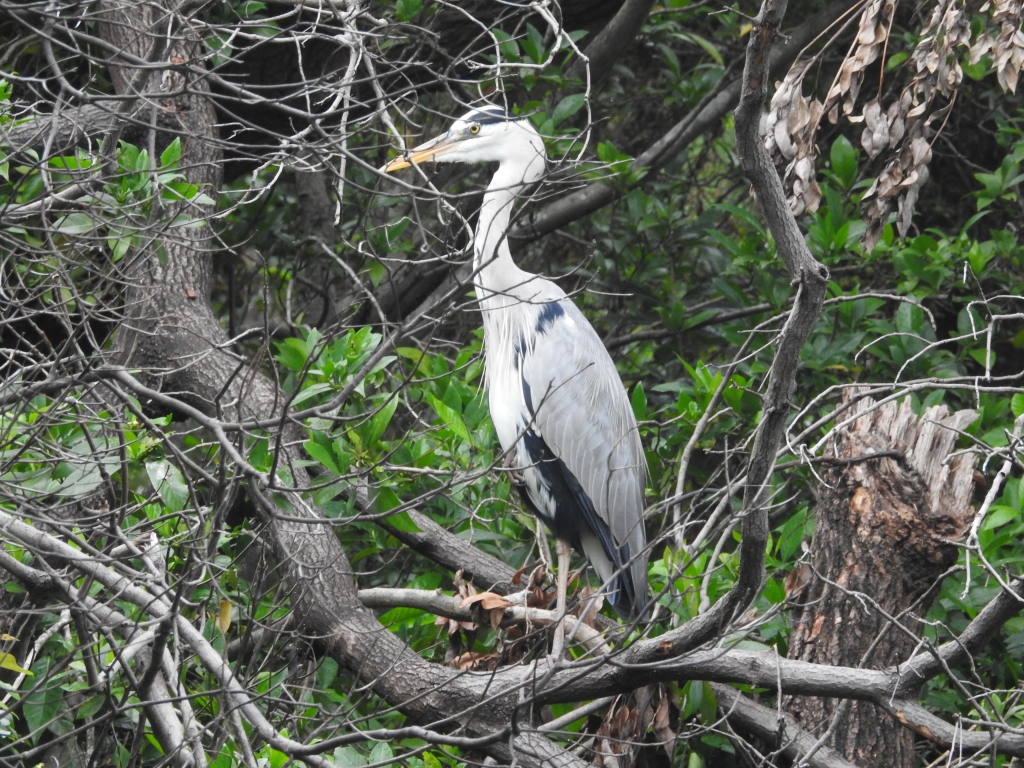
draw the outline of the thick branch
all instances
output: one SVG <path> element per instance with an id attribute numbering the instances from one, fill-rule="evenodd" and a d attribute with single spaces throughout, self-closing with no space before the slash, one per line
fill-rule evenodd
<path id="1" fill-rule="evenodd" d="M 608 73 L 640 31 L 656 0 L 626 0 L 613 18 L 587 47 L 584 52 L 588 61 L 578 60 L 572 64 L 567 73 L 568 78 L 586 79 L 588 72 L 591 85 L 599 83 Z"/>
<path id="2" fill-rule="evenodd" d="M 753 701 L 738 691 L 726 685 L 714 683 L 710 686 L 715 694 L 720 711 L 727 716 L 730 723 L 741 730 L 753 734 L 763 741 L 781 750 L 782 754 L 794 760 L 800 759 L 814 747 L 816 739 L 802 729 L 794 725 L 784 713 L 770 709 Z M 857 768 L 854 764 L 848 762 L 828 747 L 823 747 L 801 764 L 813 768 Z"/>
<path id="3" fill-rule="evenodd" d="M 471 580 L 478 586 L 500 594 L 507 594 L 518 589 L 512 582 L 515 572 L 514 568 L 500 560 L 483 552 L 468 542 L 459 538 L 418 511 L 410 509 L 409 516 L 421 531 L 409 532 L 400 530 L 388 524 L 386 519 L 378 521 L 378 525 L 411 549 L 454 572 L 462 569 L 466 579 Z"/>
<path id="4" fill-rule="evenodd" d="M 945 672 L 947 668 L 959 666 L 969 662 L 974 654 L 981 652 L 1006 622 L 1024 610 L 1024 580 L 1017 579 L 1010 583 L 1013 592 L 1003 590 L 971 621 L 959 637 L 940 646 L 934 654 L 921 654 L 899 667 L 904 677 L 904 689 L 900 694 L 905 695 L 920 688 L 923 683 Z"/>

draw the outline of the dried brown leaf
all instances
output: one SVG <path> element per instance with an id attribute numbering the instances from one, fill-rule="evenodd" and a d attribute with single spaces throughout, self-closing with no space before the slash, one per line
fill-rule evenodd
<path id="1" fill-rule="evenodd" d="M 490 622 L 492 630 L 497 630 L 500 626 L 504 616 L 505 611 L 504 607 L 490 610 Z"/>
<path id="2" fill-rule="evenodd" d="M 662 692 L 659 703 L 654 715 L 653 725 L 652 725 L 655 736 L 661 743 L 670 761 L 673 758 L 676 735 L 670 725 L 670 716 L 669 697 Z"/>
<path id="3" fill-rule="evenodd" d="M 812 570 L 809 564 L 802 563 L 787 575 L 784 581 L 784 588 L 786 599 L 789 600 L 795 599 L 806 587 L 810 582 L 812 574 Z"/>
<path id="4" fill-rule="evenodd" d="M 482 592 L 484 593 L 474 594 L 463 598 L 460 602 L 460 607 L 464 607 L 478 603 L 481 603 L 483 608 L 487 610 L 495 608 L 507 608 L 510 604 L 505 598 L 492 592 Z"/>

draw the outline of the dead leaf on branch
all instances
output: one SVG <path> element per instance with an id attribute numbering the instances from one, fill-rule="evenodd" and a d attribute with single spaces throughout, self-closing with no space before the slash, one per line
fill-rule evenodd
<path id="1" fill-rule="evenodd" d="M 483 610 L 488 612 L 489 617 L 488 620 L 490 625 L 493 630 L 497 630 L 500 626 L 506 609 L 512 605 L 504 598 L 491 591 L 465 597 L 460 603 L 460 607 L 472 606 L 477 605 Z"/>
<path id="2" fill-rule="evenodd" d="M 443 627 L 449 636 L 453 635 L 461 629 L 470 632 L 475 631 L 478 627 L 477 623 L 461 621 L 442 616 L 438 616 L 435 620 L 435 626 Z"/>
<path id="3" fill-rule="evenodd" d="M 438 616 L 435 620 L 435 626 L 444 627 L 449 637 L 454 636 L 460 629 L 470 633 L 478 629 L 477 623 L 470 621 L 462 621 L 442 616 Z M 460 568 L 454 576 L 453 582 L 455 589 L 455 596 L 462 600 L 461 606 L 466 602 L 478 594 L 472 584 L 463 580 L 464 571 Z"/>
<path id="4" fill-rule="evenodd" d="M 496 667 L 497 662 L 500 654 L 492 653 L 485 654 L 472 651 L 468 651 L 456 657 L 450 665 L 451 666 L 461 671 L 493 671 Z"/>

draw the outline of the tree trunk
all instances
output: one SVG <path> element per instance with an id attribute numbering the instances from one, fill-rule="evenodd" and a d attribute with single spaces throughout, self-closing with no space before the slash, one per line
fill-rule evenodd
<path id="1" fill-rule="evenodd" d="M 844 421 L 858 416 L 847 428 L 838 430 L 826 453 L 832 460 L 822 476 L 816 526 L 805 583 L 790 594 L 797 602 L 788 657 L 810 662 L 855 667 L 885 668 L 911 657 L 921 631 L 917 618 L 925 614 L 944 573 L 957 559 L 957 549 L 949 542 L 962 537 L 970 525 L 974 454 L 960 454 L 946 461 L 958 433 L 977 417 L 973 410 L 949 414 L 945 406 L 930 407 L 920 419 L 913 413 L 909 400 L 879 404 L 866 397 L 840 416 Z M 822 734 L 839 715 L 828 744 L 849 760 L 863 766 L 912 767 L 915 763 L 913 733 L 865 702 L 847 702 L 845 712 L 834 699 L 789 697 L 786 706 L 804 728 Z M 889 452 L 887 458 L 863 459 L 879 452 Z"/>

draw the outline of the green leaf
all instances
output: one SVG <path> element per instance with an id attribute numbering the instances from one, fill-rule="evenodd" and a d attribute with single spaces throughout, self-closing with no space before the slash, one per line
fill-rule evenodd
<path id="1" fill-rule="evenodd" d="M 1024 393 L 1017 393 L 1012 396 L 1011 401 L 1011 408 L 1014 418 L 1019 418 L 1024 412 Z"/>
<path id="2" fill-rule="evenodd" d="M 100 695 L 90 697 L 78 707 L 75 716 L 76 719 L 87 720 L 91 718 L 101 710 L 106 702 L 105 696 Z"/>
<path id="3" fill-rule="evenodd" d="M 777 545 L 778 556 L 783 560 L 789 560 L 797 551 L 805 535 L 808 509 L 804 507 L 792 515 L 781 527 Z"/>
<path id="4" fill-rule="evenodd" d="M 841 134 L 833 143 L 830 153 L 830 160 L 832 170 L 840 180 L 845 188 L 850 189 L 856 180 L 858 163 L 858 150 Z"/>
<path id="5" fill-rule="evenodd" d="M 566 119 L 577 113 L 586 104 L 586 96 L 583 94 L 574 94 L 564 97 L 555 108 L 551 117 L 553 124 L 557 126 Z"/>
<path id="6" fill-rule="evenodd" d="M 165 460 L 146 462 L 146 470 L 152 485 L 159 495 L 165 506 L 173 512 L 177 512 L 184 508 L 189 499 L 189 489 L 181 472 L 176 466 Z"/>
<path id="7" fill-rule="evenodd" d="M 631 399 L 631 405 L 635 418 L 640 421 L 646 418 L 647 398 L 642 383 L 638 383 L 634 388 Z"/>
<path id="8" fill-rule="evenodd" d="M 730 213 L 751 227 L 757 234 L 763 238 L 767 238 L 767 234 L 757 216 L 750 211 L 741 207 L 726 203 L 720 203 L 712 206 L 712 208 Z M 740 304 L 740 306 L 746 306 L 751 302 L 745 298 Z"/>
<path id="9" fill-rule="evenodd" d="M 543 35 L 534 25 L 527 23 L 527 37 L 520 42 L 522 48 L 533 61 L 538 64 L 543 63 L 545 56 L 545 51 Z"/>
<path id="10" fill-rule="evenodd" d="M 511 39 L 510 35 L 502 30 L 498 29 L 494 29 L 490 32 L 498 43 L 499 51 L 503 59 L 507 62 L 516 62 L 521 59 L 518 41 Z"/>
<path id="11" fill-rule="evenodd" d="M 81 235 L 92 231 L 96 227 L 96 223 L 91 217 L 84 213 L 76 212 L 67 215 L 57 222 L 55 229 L 56 231 L 66 235 Z"/>
<path id="12" fill-rule="evenodd" d="M 305 366 L 307 355 L 306 345 L 304 340 L 292 337 L 276 344 L 277 348 L 277 353 L 275 357 L 277 361 L 289 369 L 296 372 L 302 371 Z"/>
<path id="13" fill-rule="evenodd" d="M 134 169 L 139 154 L 139 150 L 136 146 L 121 140 L 118 160 L 122 169 L 130 171 Z"/>
<path id="14" fill-rule="evenodd" d="M 599 142 L 597 149 L 598 158 L 604 163 L 613 164 L 623 161 L 632 160 L 630 156 L 623 154 L 610 142 Z"/>
<path id="15" fill-rule="evenodd" d="M 336 388 L 331 384 L 326 382 L 322 382 L 307 387 L 292 400 L 292 405 L 296 406 L 315 396 L 319 395 L 326 392 L 332 391 Z"/>
<path id="16" fill-rule="evenodd" d="M 715 722 L 717 711 L 717 703 L 715 695 L 708 682 L 701 683 L 704 689 L 703 696 L 700 707 L 700 711 L 703 722 L 707 724 Z"/>
<path id="17" fill-rule="evenodd" d="M 289 757 L 288 755 L 266 745 L 264 754 L 267 755 L 270 768 L 283 768 L 285 764 L 289 762 Z"/>
<path id="18" fill-rule="evenodd" d="M 321 660 L 317 672 L 317 687 L 322 690 L 327 689 L 330 684 L 336 679 L 339 667 L 337 662 L 332 658 L 324 656 Z"/>
<path id="19" fill-rule="evenodd" d="M 381 487 L 377 489 L 374 499 L 374 508 L 379 513 L 383 513 L 401 506 L 401 501 L 395 492 L 390 487 Z"/>
<path id="20" fill-rule="evenodd" d="M 709 746 L 715 749 L 731 754 L 735 754 L 735 749 L 731 741 L 724 735 L 717 733 L 707 733 L 701 736 L 701 743 Z"/>
<path id="21" fill-rule="evenodd" d="M 377 443 L 390 423 L 398 403 L 398 396 L 392 396 L 379 408 L 369 420 L 365 428 L 364 435 L 365 441 L 364 448 Z"/>
<path id="22" fill-rule="evenodd" d="M 406 22 L 410 21 L 419 14 L 422 9 L 422 0 L 398 0 L 395 6 L 395 15 L 398 20 Z"/>
<path id="23" fill-rule="evenodd" d="M 710 41 L 699 35 L 691 33 L 680 33 L 679 37 L 692 43 L 701 48 L 714 62 L 720 66 L 724 66 L 724 60 L 722 54 Z"/>
<path id="24" fill-rule="evenodd" d="M 407 510 L 385 518 L 387 523 L 399 531 L 410 533 L 422 532 L 422 530 L 412 519 Z"/>
<path id="25" fill-rule="evenodd" d="M 132 169 L 137 173 L 144 173 L 150 170 L 149 165 L 149 157 L 148 150 L 141 150 L 135 159 L 134 165 Z"/>
<path id="26" fill-rule="evenodd" d="M 995 364 L 995 354 L 994 350 L 980 349 L 974 349 L 969 352 L 969 355 L 977 362 L 987 370 L 990 370 Z"/>
<path id="27" fill-rule="evenodd" d="M 266 4 L 257 0 L 247 0 L 238 7 L 238 12 L 241 17 L 247 19 L 252 17 L 266 8 Z"/>
<path id="28" fill-rule="evenodd" d="M 886 72 L 890 72 L 896 69 L 902 63 L 909 58 L 909 53 L 905 52 L 898 52 L 889 58 L 886 64 Z"/>
<path id="29" fill-rule="evenodd" d="M 182 150 L 180 138 L 176 137 L 163 151 L 160 156 L 160 166 L 162 171 L 170 170 L 176 168 L 182 154 Z"/>
<path id="30" fill-rule="evenodd" d="M 992 530 L 1005 524 L 1019 519 L 1021 511 L 1010 506 L 1002 505 L 993 505 L 985 519 L 982 530 Z"/>
<path id="31" fill-rule="evenodd" d="M 339 470 L 333 452 L 328 448 L 318 443 L 311 440 L 303 444 L 307 452 L 312 458 L 320 463 L 336 474 L 342 474 Z"/>
<path id="32" fill-rule="evenodd" d="M 108 244 L 111 248 L 111 258 L 113 263 L 120 261 L 128 252 L 133 242 L 133 237 L 122 237 L 112 241 L 108 240 Z"/>
<path id="33" fill-rule="evenodd" d="M 370 763 L 381 763 L 391 761 L 394 756 L 390 745 L 386 742 L 378 742 L 372 749 L 369 760 Z"/>
<path id="34" fill-rule="evenodd" d="M 334 764 L 340 768 L 362 768 L 367 765 L 366 759 L 356 750 L 352 747 L 348 746 L 343 746 L 335 749 L 333 757 Z"/>
<path id="35" fill-rule="evenodd" d="M 63 692 L 57 681 L 47 679 L 51 664 L 50 656 L 45 656 L 34 663 L 32 669 L 34 675 L 43 682 L 40 687 L 24 699 L 23 710 L 24 717 L 30 733 L 36 734 L 35 741 L 39 739 L 41 729 L 57 716 L 63 702 Z"/>
<path id="36" fill-rule="evenodd" d="M 680 717 L 684 721 L 698 712 L 703 701 L 704 693 L 704 684 L 700 681 L 690 681 L 686 686 L 683 710 Z"/>
<path id="37" fill-rule="evenodd" d="M 458 436 L 467 442 L 471 442 L 471 440 L 467 426 L 461 416 L 449 406 L 430 393 L 426 393 L 426 398 L 429 404 L 441 418 L 449 429 Z"/>

